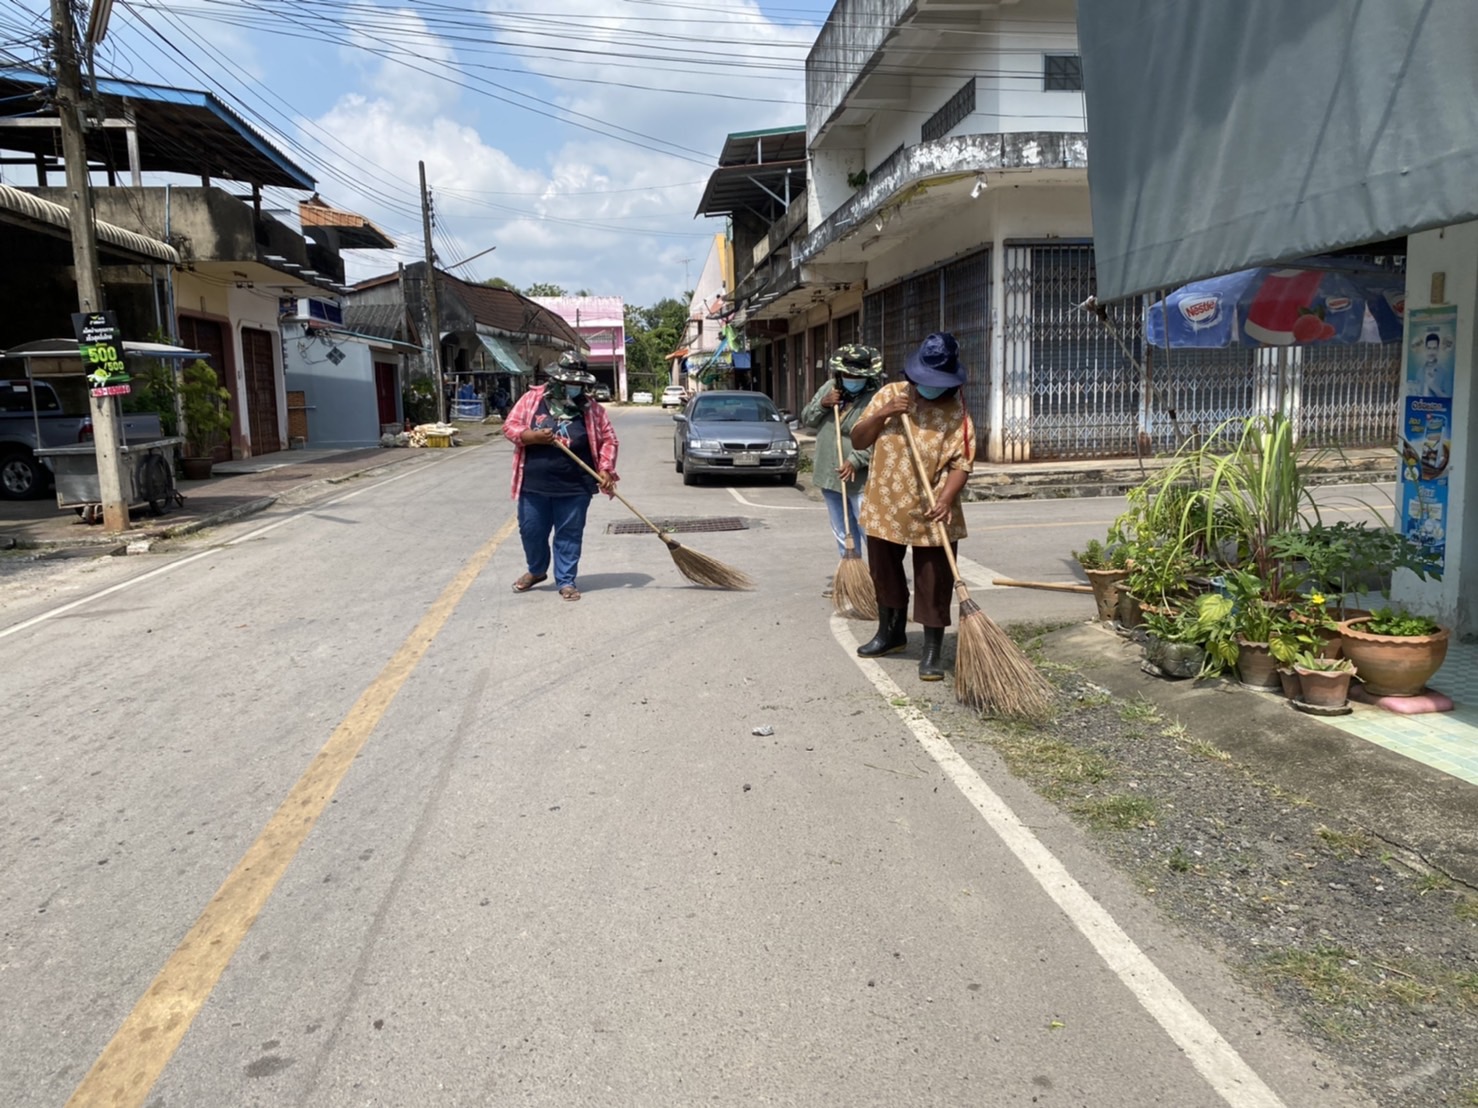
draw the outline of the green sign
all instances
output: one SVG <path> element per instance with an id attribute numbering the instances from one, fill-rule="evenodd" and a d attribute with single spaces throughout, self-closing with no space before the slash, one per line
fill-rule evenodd
<path id="1" fill-rule="evenodd" d="M 128 383 L 130 379 L 122 359 L 120 338 L 115 315 L 111 312 L 73 313 L 74 327 L 83 363 L 94 395 L 125 395 L 130 391 Z"/>

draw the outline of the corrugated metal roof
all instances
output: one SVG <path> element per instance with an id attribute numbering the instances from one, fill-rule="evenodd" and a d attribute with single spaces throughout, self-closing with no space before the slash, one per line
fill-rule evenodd
<path id="1" fill-rule="evenodd" d="M 63 206 L 7 185 L 0 184 L 0 212 L 9 213 L 15 222 L 38 226 L 53 233 L 58 230 L 65 233 L 60 237 L 71 238 L 69 210 Z M 113 247 L 112 253 L 121 253 L 133 260 L 139 259 L 179 265 L 180 259 L 176 250 L 168 244 L 103 221 L 95 221 L 97 238 L 102 248 Z"/>
<path id="2" fill-rule="evenodd" d="M 126 100 L 137 122 L 141 168 L 147 172 L 172 172 L 310 190 L 315 179 L 217 98 L 206 92 L 101 77 L 96 82 L 97 97 L 109 117 L 123 118 Z M 35 116 L 53 82 L 46 75 L 22 69 L 0 68 L 0 115 Z M 88 157 L 96 163 L 124 167 L 130 165 L 124 128 L 89 128 L 86 135 Z M 50 155 L 56 153 L 57 135 L 51 128 L 5 128 L 2 145 L 5 149 Z"/>

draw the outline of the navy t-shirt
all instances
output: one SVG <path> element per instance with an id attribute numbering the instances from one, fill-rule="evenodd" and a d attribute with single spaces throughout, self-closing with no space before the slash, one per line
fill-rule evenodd
<path id="1" fill-rule="evenodd" d="M 522 489 L 545 496 L 595 495 L 597 482 L 555 445 L 526 445 Z M 583 415 L 579 413 L 569 419 L 551 417 L 547 404 L 541 399 L 530 423 L 531 429 L 552 429 L 571 451 L 593 469 L 596 468 Z"/>

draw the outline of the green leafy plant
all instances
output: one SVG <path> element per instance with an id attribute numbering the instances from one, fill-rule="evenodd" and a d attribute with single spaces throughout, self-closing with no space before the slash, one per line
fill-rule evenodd
<path id="1" fill-rule="evenodd" d="M 1198 597 L 1192 603 L 1179 606 L 1170 612 L 1148 611 L 1144 617 L 1144 627 L 1147 633 L 1167 642 L 1205 644 L 1232 612 L 1233 602 L 1228 598 L 1211 592 Z"/>
<path id="2" fill-rule="evenodd" d="M 197 360 L 184 368 L 181 376 L 180 397 L 185 424 L 184 432 L 186 457 L 208 458 L 225 440 L 231 428 L 232 416 L 229 407 L 230 393 L 220 386 L 215 370 L 205 361 Z"/>
<path id="3" fill-rule="evenodd" d="M 1303 651 L 1294 656 L 1292 663 L 1296 670 L 1313 672 L 1342 673 L 1347 672 L 1352 674 L 1356 672 L 1354 664 L 1350 659 L 1344 657 L 1336 658 L 1327 658 L 1311 652 Z"/>
<path id="4" fill-rule="evenodd" d="M 177 435 L 179 423 L 176 406 L 177 385 L 173 370 L 162 362 L 152 359 L 132 371 L 129 394 L 122 398 L 122 410 L 126 413 L 138 413 L 153 412 L 159 415 L 163 435 L 168 438 Z"/>
<path id="5" fill-rule="evenodd" d="M 435 421 L 437 414 L 437 407 L 434 381 L 429 377 L 417 377 L 410 380 L 402 393 L 402 404 L 405 417 L 414 424 L 421 424 Z"/>
<path id="6" fill-rule="evenodd" d="M 1382 608 L 1372 613 L 1369 618 L 1361 622 L 1359 629 L 1372 634 L 1406 637 L 1415 637 L 1436 634 L 1440 629 L 1440 625 L 1428 617 L 1388 608 Z"/>
<path id="7" fill-rule="evenodd" d="M 1099 570 L 1108 568 L 1108 553 L 1102 541 L 1095 539 L 1088 542 L 1083 551 L 1073 551 L 1072 555 L 1084 570 Z"/>
<path id="8" fill-rule="evenodd" d="M 1270 541 L 1270 550 L 1285 562 L 1306 564 L 1309 578 L 1316 587 L 1344 598 L 1358 591 L 1378 591 L 1388 595 L 1391 573 L 1397 569 L 1407 569 L 1421 580 L 1441 578 L 1428 550 L 1393 528 L 1341 521 L 1332 524 L 1315 523 L 1303 529 L 1278 533 Z"/>

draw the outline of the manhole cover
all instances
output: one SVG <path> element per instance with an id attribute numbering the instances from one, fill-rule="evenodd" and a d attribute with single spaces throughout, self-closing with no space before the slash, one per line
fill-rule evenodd
<path id="1" fill-rule="evenodd" d="M 747 524 L 743 519 L 735 517 L 681 518 L 655 518 L 651 521 L 667 533 L 685 533 L 742 530 L 747 529 Z M 614 523 L 608 526 L 608 533 L 620 535 L 629 534 L 652 534 L 651 529 L 642 521 L 633 520 Z"/>

